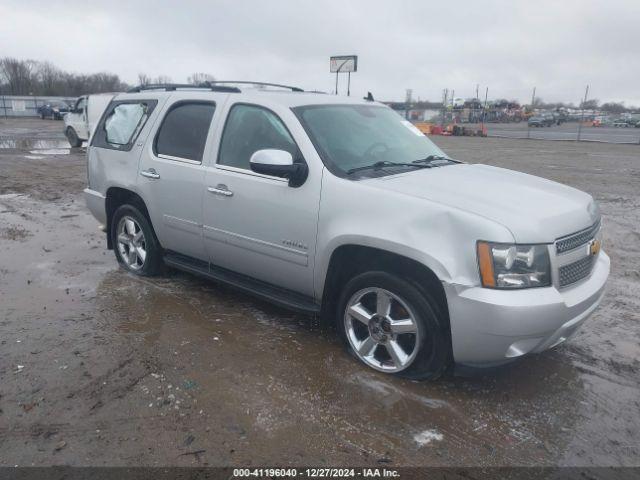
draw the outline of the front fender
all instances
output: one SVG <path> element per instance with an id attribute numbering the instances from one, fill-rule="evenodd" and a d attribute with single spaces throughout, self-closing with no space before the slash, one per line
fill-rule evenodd
<path id="1" fill-rule="evenodd" d="M 370 184 L 338 178 L 325 172 L 320 210 L 314 286 L 316 297 L 321 299 L 331 258 L 336 249 L 344 245 L 357 245 L 376 248 L 411 259 L 431 269 L 441 282 L 472 286 L 479 285 L 476 255 L 476 241 L 484 239 L 506 242 L 514 242 L 513 234 L 503 225 L 472 213 L 425 199 L 375 187 Z"/>

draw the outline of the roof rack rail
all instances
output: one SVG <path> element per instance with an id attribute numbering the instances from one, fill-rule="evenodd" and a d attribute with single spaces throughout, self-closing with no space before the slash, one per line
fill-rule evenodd
<path id="1" fill-rule="evenodd" d="M 192 84 L 175 84 L 171 83 L 161 84 L 152 84 L 140 85 L 130 88 L 126 93 L 136 93 L 147 90 L 157 90 L 174 91 L 178 89 L 207 89 L 213 91 L 235 93 L 240 93 L 241 91 L 237 87 L 223 86 L 224 85 L 219 86 L 211 84 L 208 82 L 196 85 Z"/>
<path id="2" fill-rule="evenodd" d="M 211 81 L 205 81 L 204 84 L 209 84 L 213 86 L 217 84 L 236 84 L 245 85 L 268 86 L 289 89 L 294 92 L 305 92 L 302 88 L 286 85 L 273 83 L 252 81 L 236 81 L 216 80 Z"/>

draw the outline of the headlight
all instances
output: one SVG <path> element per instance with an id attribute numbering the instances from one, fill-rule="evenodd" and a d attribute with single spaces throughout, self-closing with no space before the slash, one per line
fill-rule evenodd
<path id="1" fill-rule="evenodd" d="M 477 252 L 480 275 L 483 287 L 502 289 L 514 289 L 549 286 L 551 284 L 550 263 L 548 247 L 540 244 L 534 245 L 492 243 L 479 241 L 477 245 Z"/>

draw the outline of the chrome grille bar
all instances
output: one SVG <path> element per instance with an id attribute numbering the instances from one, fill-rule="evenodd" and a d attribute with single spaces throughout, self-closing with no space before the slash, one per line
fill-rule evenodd
<path id="1" fill-rule="evenodd" d="M 600 220 L 599 220 L 590 227 L 586 229 L 560 238 L 556 240 L 555 245 L 557 254 L 561 254 L 579 247 L 585 244 L 594 238 L 600 227 Z"/>

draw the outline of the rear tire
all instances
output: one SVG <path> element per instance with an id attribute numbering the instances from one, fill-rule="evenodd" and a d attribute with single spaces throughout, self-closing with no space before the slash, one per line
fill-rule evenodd
<path id="1" fill-rule="evenodd" d="M 67 138 L 71 147 L 76 148 L 81 147 L 82 143 L 74 129 L 70 126 L 65 132 Z"/>
<path id="2" fill-rule="evenodd" d="M 436 302 L 412 283 L 395 275 L 381 271 L 371 271 L 356 276 L 344 286 L 338 305 L 338 331 L 345 342 L 349 352 L 366 365 L 379 371 L 414 380 L 436 379 L 444 374 L 451 360 L 449 335 Z"/>
<path id="3" fill-rule="evenodd" d="M 110 232 L 112 243 L 116 257 L 121 266 L 133 274 L 144 276 L 153 276 L 162 272 L 162 250 L 151 225 L 149 221 L 141 211 L 133 205 L 126 204 L 121 206 L 115 211 L 112 219 Z"/>

